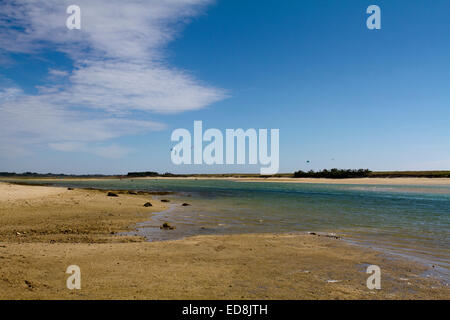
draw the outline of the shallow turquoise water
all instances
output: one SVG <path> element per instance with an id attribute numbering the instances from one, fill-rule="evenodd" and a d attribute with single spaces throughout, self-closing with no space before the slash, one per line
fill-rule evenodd
<path id="1" fill-rule="evenodd" d="M 51 184 L 72 187 L 91 187 L 108 189 L 174 191 L 178 194 L 168 197 L 178 201 L 171 209 L 151 218 L 149 222 L 142 224 L 138 233 L 145 235 L 151 240 L 164 240 L 200 234 L 246 233 L 312 231 L 319 232 L 331 232 L 343 235 L 345 239 L 361 244 L 381 249 L 435 265 L 448 277 L 450 264 L 450 186 L 406 186 L 310 184 L 241 182 L 217 180 L 93 180 L 91 181 L 58 181 Z M 164 220 L 171 223 L 178 228 L 172 231 L 161 231 L 158 227 Z M 189 207 L 180 207 L 178 202 L 188 202 L 193 205 Z"/>

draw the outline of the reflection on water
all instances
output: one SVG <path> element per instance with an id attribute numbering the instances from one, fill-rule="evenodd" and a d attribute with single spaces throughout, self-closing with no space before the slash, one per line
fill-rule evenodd
<path id="1" fill-rule="evenodd" d="M 450 254 L 450 186 L 335 185 L 321 184 L 260 183 L 211 180 L 137 180 L 60 181 L 54 184 L 75 187 L 91 187 L 107 189 L 177 191 L 171 209 L 156 215 L 147 222 L 140 225 L 139 233 L 153 240 L 165 240 L 179 238 L 189 235 L 208 234 L 313 231 L 339 233 L 356 242 L 388 250 L 416 258 L 442 267 L 448 271 Z M 159 225 L 167 221 L 176 226 L 175 230 L 167 231 L 159 229 Z M 181 207 L 181 202 L 188 202 L 193 206 Z"/>

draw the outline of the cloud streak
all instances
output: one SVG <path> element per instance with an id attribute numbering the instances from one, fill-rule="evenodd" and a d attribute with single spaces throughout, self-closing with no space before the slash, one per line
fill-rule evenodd
<path id="1" fill-rule="evenodd" d="M 0 50 L 5 58 L 11 53 L 22 53 L 39 55 L 50 50 L 65 53 L 73 62 L 72 70 L 49 68 L 49 84 L 38 86 L 39 94 L 27 94 L 17 87 L 10 87 L 0 91 L 0 141 L 1 149 L 25 150 L 27 145 L 42 144 L 61 151 L 78 151 L 119 156 L 130 150 L 115 144 L 93 146 L 124 135 L 132 135 L 165 128 L 164 124 L 136 119 L 135 112 L 171 114 L 201 109 L 225 98 L 226 94 L 223 90 L 202 84 L 187 72 L 170 67 L 164 61 L 165 45 L 174 39 L 184 24 L 200 13 L 210 1 L 202 0 L 134 0 L 125 2 L 117 0 L 78 0 L 76 4 L 81 7 L 82 30 L 69 30 L 64 26 L 67 16 L 65 9 L 74 1 L 54 0 L 13 0 L 0 4 Z"/>

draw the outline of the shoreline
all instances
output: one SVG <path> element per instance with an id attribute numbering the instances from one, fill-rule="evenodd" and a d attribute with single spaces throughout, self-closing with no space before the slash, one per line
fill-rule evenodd
<path id="1" fill-rule="evenodd" d="M 241 182 L 262 182 L 289 183 L 312 184 L 332 184 L 355 185 L 395 185 L 416 186 L 420 185 L 427 186 L 450 186 L 450 178 L 401 177 L 385 178 L 370 177 L 366 178 L 329 179 L 327 178 L 284 178 L 272 177 L 264 178 L 242 177 L 200 177 L 190 176 L 188 177 L 154 177 L 118 178 L 114 177 L 102 178 L 23 178 L 4 178 L 0 177 L 0 182 L 27 181 L 37 180 L 38 181 L 91 181 L 114 180 L 198 180 L 217 180 Z"/>
<path id="2" fill-rule="evenodd" d="M 429 186 L 427 185 L 445 186 L 450 185 L 450 178 L 374 178 L 357 178 L 339 179 L 317 178 L 279 178 L 275 177 L 263 178 L 243 178 L 227 177 L 223 178 L 195 177 L 177 178 L 155 177 L 151 177 L 147 178 L 133 178 L 130 180 L 207 180 L 220 180 L 240 182 L 257 182 L 288 183 L 311 184 L 332 184 L 355 185 L 420 185 Z"/>
<path id="3" fill-rule="evenodd" d="M 450 297 L 450 289 L 434 279 L 423 276 L 427 269 L 422 265 L 365 248 L 361 248 L 331 237 L 286 233 L 217 235 L 192 236 L 177 240 L 148 242 L 140 237 L 120 235 L 121 230 L 136 229 L 137 223 L 147 221 L 155 213 L 168 208 L 149 195 L 120 194 L 116 197 L 107 197 L 105 191 L 14 185 L 0 183 L 0 260 L 2 267 L 0 299 L 239 299 L 441 299 Z M 83 289 L 78 291 L 71 291 L 65 288 L 65 268 L 73 264 L 79 265 L 82 271 Z M 371 264 L 379 264 L 383 271 L 383 290 L 367 290 L 365 267 Z M 154 207 L 143 208 L 144 201 L 150 201 Z"/>

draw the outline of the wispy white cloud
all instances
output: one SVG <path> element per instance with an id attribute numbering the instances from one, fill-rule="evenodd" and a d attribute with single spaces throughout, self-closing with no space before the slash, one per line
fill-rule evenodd
<path id="1" fill-rule="evenodd" d="M 207 87 L 197 84 L 193 78 L 184 72 L 155 65 L 113 61 L 90 61 L 76 68 L 69 77 L 70 85 L 62 90 L 54 90 L 53 94 L 46 97 L 48 101 L 58 104 L 64 103 L 73 106 L 82 106 L 97 109 L 101 109 L 107 112 L 120 114 L 134 110 L 162 113 L 175 113 L 200 109 L 223 98 L 216 89 Z M 47 92 L 51 92 L 54 86 L 45 87 Z"/>
<path id="2" fill-rule="evenodd" d="M 77 0 L 76 4 L 81 7 L 82 30 L 69 30 L 65 27 L 66 9 L 74 1 L 56 0 L 12 0 L 0 4 L 0 54 L 19 52 L 38 55 L 48 49 L 66 53 L 73 61 L 74 68 L 69 73 L 65 68 L 48 70 L 53 82 L 38 87 L 39 95 L 27 95 L 15 86 L 0 91 L 0 146 L 14 145 L 16 152 L 18 147 L 33 144 L 45 144 L 60 151 L 82 151 L 97 154 L 109 153 L 117 156 L 126 153 L 129 149 L 112 144 L 108 146 L 96 147 L 88 145 L 110 140 L 128 134 L 137 134 L 151 130 L 160 130 L 165 126 L 159 123 L 134 119 L 133 111 L 141 111 L 153 113 L 175 113 L 201 109 L 227 96 L 223 90 L 202 84 L 187 72 L 170 67 L 164 61 L 165 45 L 177 35 L 181 26 L 200 13 L 210 0 L 137 0 L 125 1 L 119 0 Z M 56 85 L 55 80 L 65 78 Z"/>
<path id="3" fill-rule="evenodd" d="M 28 96 L 23 94 L 21 90 L 16 88 L 9 88 L 0 92 L 0 144 L 5 150 L 7 146 L 14 146 L 13 150 L 21 155 L 25 152 L 27 145 L 48 145 L 56 150 L 65 151 L 86 151 L 97 154 L 94 149 L 88 147 L 88 143 L 103 142 L 126 135 L 138 134 L 154 130 L 163 130 L 165 125 L 157 122 L 137 120 L 110 116 L 106 117 L 104 113 L 96 117 L 93 113 L 71 110 L 50 101 L 50 95 Z M 62 148 L 65 144 L 66 149 Z"/>

